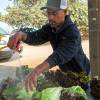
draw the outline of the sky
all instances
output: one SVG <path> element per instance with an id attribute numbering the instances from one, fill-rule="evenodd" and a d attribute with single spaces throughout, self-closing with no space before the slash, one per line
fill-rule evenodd
<path id="1" fill-rule="evenodd" d="M 0 11 L 2 14 L 6 14 L 6 11 L 5 10 L 8 5 L 10 5 L 11 7 L 13 0 L 0 0 Z"/>

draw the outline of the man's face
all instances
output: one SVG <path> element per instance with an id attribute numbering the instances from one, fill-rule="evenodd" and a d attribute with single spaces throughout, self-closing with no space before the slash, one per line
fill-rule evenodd
<path id="1" fill-rule="evenodd" d="M 50 9 L 47 9 L 47 14 L 49 22 L 51 26 L 51 27 L 56 28 L 62 25 L 64 22 L 66 14 L 64 10 L 59 10 L 55 11 Z"/>

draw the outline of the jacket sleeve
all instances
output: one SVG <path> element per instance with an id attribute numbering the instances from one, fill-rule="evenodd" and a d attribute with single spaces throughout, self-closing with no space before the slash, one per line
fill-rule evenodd
<path id="1" fill-rule="evenodd" d="M 31 32 L 25 32 L 27 35 L 27 39 L 24 41 L 23 42 L 28 44 L 31 45 L 39 45 L 49 41 L 49 33 L 48 35 L 49 31 L 48 33 L 48 27 L 47 26 L 43 26 L 41 29 Z M 23 30 L 23 32 L 24 32 L 24 31 Z"/>
<path id="2" fill-rule="evenodd" d="M 51 67 L 58 65 L 60 65 L 64 64 L 68 62 L 75 56 L 78 51 L 79 47 L 79 42 L 80 44 L 79 39 L 79 35 L 71 35 L 73 36 L 69 36 L 62 40 L 57 49 L 48 57 L 46 61 L 50 64 Z M 68 34 L 70 34 L 69 32 Z"/>

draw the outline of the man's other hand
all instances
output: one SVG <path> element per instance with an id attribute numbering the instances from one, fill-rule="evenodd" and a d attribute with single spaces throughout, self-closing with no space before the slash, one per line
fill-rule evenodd
<path id="1" fill-rule="evenodd" d="M 18 32 L 15 33 L 17 34 L 12 35 L 9 39 L 7 46 L 11 49 L 12 49 L 16 50 L 17 48 L 16 49 L 17 45 L 19 45 L 18 42 L 19 44 L 21 40 L 22 41 L 26 40 L 26 36 L 27 38 L 26 34 L 20 31 Z"/>

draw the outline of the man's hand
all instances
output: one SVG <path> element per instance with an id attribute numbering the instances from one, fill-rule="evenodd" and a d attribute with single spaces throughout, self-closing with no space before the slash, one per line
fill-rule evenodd
<path id="1" fill-rule="evenodd" d="M 46 62 L 44 62 L 36 67 L 37 68 L 33 69 L 31 73 L 29 73 L 25 80 L 25 83 L 26 91 L 32 90 L 31 91 L 33 90 L 33 86 L 35 86 L 36 88 L 37 84 L 37 77 L 42 73 L 49 70 L 50 66 L 48 62 L 44 61 Z"/>
<path id="2" fill-rule="evenodd" d="M 27 93 L 30 89 L 32 91 L 33 90 L 33 86 L 35 86 L 36 88 L 37 84 L 37 78 L 38 76 L 36 71 L 34 70 L 32 70 L 32 72 L 28 74 L 28 75 L 25 80 L 25 85 Z"/>
<path id="3" fill-rule="evenodd" d="M 17 49 L 17 45 L 20 45 L 18 43 L 21 41 L 25 40 L 27 36 L 26 35 L 26 34 L 20 31 L 21 32 L 18 32 L 10 37 L 7 45 L 10 49 Z"/>

